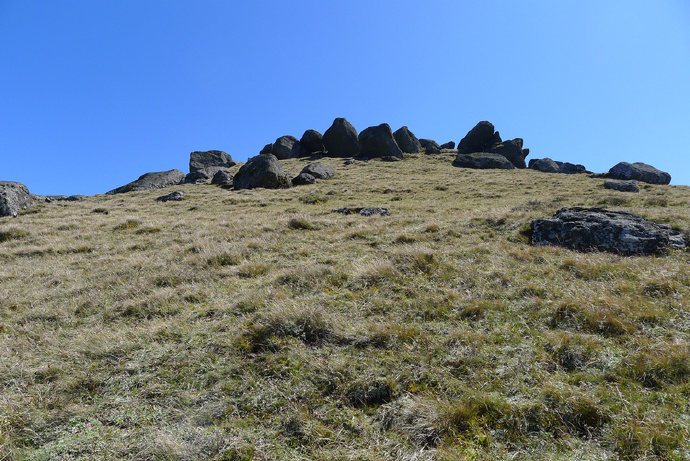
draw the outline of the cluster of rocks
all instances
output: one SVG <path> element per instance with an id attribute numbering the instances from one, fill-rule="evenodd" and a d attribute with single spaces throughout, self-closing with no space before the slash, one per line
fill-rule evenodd
<path id="1" fill-rule="evenodd" d="M 465 137 L 459 142 L 457 151 L 458 155 L 452 164 L 457 167 L 487 169 L 501 169 L 526 168 L 525 158 L 529 155 L 529 149 L 523 149 L 523 139 L 519 138 L 503 141 L 499 132 L 495 130 L 494 125 L 487 121 L 481 121 L 467 133 Z"/>

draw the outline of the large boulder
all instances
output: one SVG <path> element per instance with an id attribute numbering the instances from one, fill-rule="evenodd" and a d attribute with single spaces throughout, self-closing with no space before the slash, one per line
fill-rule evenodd
<path id="1" fill-rule="evenodd" d="M 487 152 L 487 149 L 490 145 L 495 144 L 496 139 L 494 138 L 495 130 L 494 125 L 487 121 L 481 121 L 467 133 L 465 137 L 458 143 L 458 154 L 469 154 L 483 152 Z"/>
<path id="2" fill-rule="evenodd" d="M 316 178 L 312 175 L 307 173 L 301 172 L 299 175 L 292 179 L 292 184 L 295 186 L 307 185 L 314 184 L 316 180 Z"/>
<path id="3" fill-rule="evenodd" d="M 511 162 L 502 155 L 491 153 L 473 153 L 471 154 L 461 154 L 453 161 L 452 165 L 456 167 L 479 169 L 514 169 L 515 167 Z"/>
<path id="4" fill-rule="evenodd" d="M 309 174 L 318 179 L 330 179 L 336 173 L 332 167 L 317 162 L 308 165 L 304 167 L 301 173 Z"/>
<path id="5" fill-rule="evenodd" d="M 224 188 L 231 188 L 233 185 L 233 181 L 234 175 L 229 171 L 231 170 L 223 169 L 217 172 L 213 177 L 210 184 L 220 186 Z"/>
<path id="6" fill-rule="evenodd" d="M 271 154 L 266 154 L 250 158 L 239 170 L 235 175 L 233 179 L 233 184 L 235 189 L 247 189 L 260 188 L 275 189 L 292 187 L 291 180 L 284 171 L 280 162 L 277 157 Z"/>
<path id="7" fill-rule="evenodd" d="M 558 163 L 549 158 L 543 158 L 541 159 L 531 160 L 529 164 L 529 168 L 539 171 L 549 173 L 561 173 L 560 167 Z"/>
<path id="8" fill-rule="evenodd" d="M 582 174 L 587 172 L 586 167 L 581 164 L 574 164 L 567 162 L 556 161 L 560 169 L 560 172 L 564 174 Z"/>
<path id="9" fill-rule="evenodd" d="M 390 156 L 402 158 L 403 152 L 396 142 L 390 127 L 386 122 L 377 126 L 367 128 L 359 134 L 359 140 L 361 147 L 359 156 L 366 157 L 385 157 Z"/>
<path id="10" fill-rule="evenodd" d="M 652 184 L 661 184 L 665 185 L 670 183 L 671 179 L 671 175 L 669 173 L 661 171 L 650 165 L 639 162 L 634 163 L 620 162 L 609 170 L 608 177 L 612 179 L 627 180 L 636 180 Z"/>
<path id="11" fill-rule="evenodd" d="M 34 203 L 34 200 L 28 189 L 25 185 L 18 182 L 6 181 L 0 181 L 0 217 L 8 216 L 15 217 L 23 210 L 32 207 Z"/>
<path id="12" fill-rule="evenodd" d="M 419 153 L 422 148 L 421 144 L 418 138 L 409 130 L 407 126 L 404 126 L 394 132 L 393 135 L 396 142 L 402 151 L 402 152 L 413 153 Z"/>
<path id="13" fill-rule="evenodd" d="M 232 160 L 230 155 L 225 152 L 217 150 L 212 150 L 210 151 L 195 151 L 190 154 L 189 171 L 193 173 L 215 167 L 215 168 L 222 167 L 227 168 L 235 165 L 237 163 Z M 214 175 L 210 175 L 211 178 Z"/>
<path id="14" fill-rule="evenodd" d="M 317 152 L 321 152 L 325 151 L 325 147 L 323 142 L 323 138 L 322 134 L 314 130 L 310 129 L 305 131 L 300 140 L 301 149 L 303 154 L 310 155 Z"/>
<path id="15" fill-rule="evenodd" d="M 346 158 L 358 156 L 360 149 L 360 145 L 357 130 L 344 118 L 336 118 L 331 126 L 326 131 L 323 136 L 323 140 L 324 146 L 328 153 L 328 157 L 339 157 Z"/>
<path id="16" fill-rule="evenodd" d="M 495 153 L 506 157 L 515 167 L 523 169 L 527 167 L 525 160 L 525 156 L 523 149 L 523 140 L 520 138 L 516 138 L 512 140 L 502 141 L 494 144 L 486 149 L 486 152 Z"/>
<path id="17" fill-rule="evenodd" d="M 175 169 L 167 171 L 147 173 L 141 176 L 136 180 L 128 184 L 107 192 L 107 195 L 111 195 L 135 191 L 141 191 L 159 189 L 178 185 L 184 182 L 185 178 L 185 174 L 182 171 Z"/>
<path id="18" fill-rule="evenodd" d="M 531 240 L 534 245 L 551 244 L 584 251 L 596 249 L 629 255 L 636 254 L 642 255 L 663 253 L 670 247 L 685 249 L 686 243 L 681 233 L 672 229 L 671 226 L 656 224 L 632 213 L 595 208 L 563 208 L 556 212 L 551 219 L 538 219 L 531 222 L 532 235 Z"/>
<path id="19" fill-rule="evenodd" d="M 271 153 L 278 159 L 286 159 L 300 157 L 301 155 L 301 143 L 293 136 L 280 136 L 273 144 Z"/>
<path id="20" fill-rule="evenodd" d="M 442 149 L 448 149 L 450 150 L 455 149 L 455 142 L 451 141 L 448 142 L 440 145 L 441 150 Z"/>

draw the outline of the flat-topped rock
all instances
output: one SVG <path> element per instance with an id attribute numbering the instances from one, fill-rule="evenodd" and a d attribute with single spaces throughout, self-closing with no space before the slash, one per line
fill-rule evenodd
<path id="1" fill-rule="evenodd" d="M 202 171 L 213 167 L 218 168 L 228 168 L 233 166 L 237 163 L 232 160 L 231 156 L 225 152 L 217 150 L 212 150 L 208 151 L 195 151 L 190 153 L 189 172 L 194 173 L 198 171 Z M 212 173 L 209 177 L 213 177 Z"/>
<path id="2" fill-rule="evenodd" d="M 180 170 L 174 169 L 169 171 L 147 173 L 141 176 L 136 180 L 128 184 L 107 192 L 106 195 L 111 195 L 136 191 L 140 191 L 160 189 L 167 187 L 178 185 L 184 182 L 185 178 L 185 174 Z"/>
<path id="3" fill-rule="evenodd" d="M 515 167 L 507 158 L 501 155 L 492 153 L 473 153 L 471 154 L 461 154 L 453 161 L 452 165 L 456 167 L 479 169 L 514 169 Z"/>
<path id="4" fill-rule="evenodd" d="M 671 179 L 671 175 L 652 166 L 641 162 L 632 163 L 620 162 L 609 170 L 608 177 L 612 179 L 627 180 L 636 180 L 652 184 L 658 184 L 665 185 L 670 183 Z"/>
<path id="5" fill-rule="evenodd" d="M 233 179 L 233 184 L 235 189 L 245 189 L 262 188 L 273 189 L 288 188 L 292 186 L 291 178 L 285 173 L 279 160 L 273 154 L 262 154 L 249 159 L 239 170 L 235 175 Z"/>

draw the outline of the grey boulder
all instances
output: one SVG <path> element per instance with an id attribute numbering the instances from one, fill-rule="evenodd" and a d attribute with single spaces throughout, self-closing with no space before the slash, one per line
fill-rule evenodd
<path id="1" fill-rule="evenodd" d="M 430 147 L 440 150 L 440 146 L 439 145 L 436 141 L 429 139 L 421 138 L 423 139 L 419 139 L 420 144 L 422 148 L 427 149 Z"/>
<path id="2" fill-rule="evenodd" d="M 23 210 L 27 209 L 33 206 L 34 200 L 27 187 L 23 183 L 8 181 L 0 181 L 0 217 L 8 216 L 15 217 Z"/>
<path id="3" fill-rule="evenodd" d="M 358 156 L 360 149 L 360 145 L 357 130 L 344 118 L 336 118 L 331 126 L 326 131 L 323 136 L 323 143 L 329 157 L 340 157 L 345 158 Z"/>
<path id="4" fill-rule="evenodd" d="M 191 153 L 190 156 L 189 169 L 190 173 L 206 170 L 213 167 L 217 168 L 222 167 L 226 168 L 234 166 L 237 163 L 232 160 L 230 155 L 225 152 L 217 150 L 211 150 L 209 151 L 196 151 Z"/>
<path id="5" fill-rule="evenodd" d="M 317 162 L 308 165 L 304 167 L 301 173 L 305 173 L 310 175 L 317 179 L 329 179 L 336 173 L 332 167 Z"/>
<path id="6" fill-rule="evenodd" d="M 409 130 L 407 126 L 404 126 L 394 132 L 393 135 L 395 140 L 402 152 L 413 153 L 419 153 L 422 148 L 421 144 L 418 138 Z"/>
<path id="7" fill-rule="evenodd" d="M 175 191 L 171 193 L 157 198 L 157 201 L 162 202 L 175 201 L 179 201 L 183 200 L 186 195 L 183 191 Z"/>
<path id="8" fill-rule="evenodd" d="M 273 144 L 271 153 L 279 159 L 286 159 L 300 157 L 301 155 L 301 144 L 294 136 L 280 136 Z"/>
<path id="9" fill-rule="evenodd" d="M 638 181 L 634 180 L 627 181 L 605 181 L 603 186 L 607 189 L 616 190 L 624 192 L 632 192 L 636 193 L 640 191 L 639 190 Z"/>
<path id="10" fill-rule="evenodd" d="M 538 219 L 531 222 L 532 235 L 531 240 L 533 245 L 556 245 L 581 251 L 600 250 L 629 255 L 664 254 L 670 247 L 682 249 L 686 246 L 685 239 L 680 232 L 673 230 L 670 226 L 653 223 L 633 213 L 595 208 L 574 208 L 563 208 L 556 212 L 551 219 Z"/>
<path id="11" fill-rule="evenodd" d="M 580 164 L 574 164 L 567 162 L 562 162 L 558 161 L 556 162 L 559 166 L 560 172 L 564 174 L 582 174 L 587 172 L 585 166 Z"/>
<path id="12" fill-rule="evenodd" d="M 529 168 L 539 171 L 547 173 L 560 173 L 561 171 L 560 167 L 558 163 L 549 158 L 543 158 L 534 160 L 529 162 Z"/>
<path id="13" fill-rule="evenodd" d="M 650 165 L 639 162 L 634 163 L 620 162 L 609 170 L 608 177 L 612 179 L 627 180 L 636 180 L 652 184 L 660 184 L 664 185 L 669 184 L 671 180 L 671 176 L 669 173 L 661 171 Z"/>
<path id="14" fill-rule="evenodd" d="M 284 171 L 280 162 L 277 157 L 271 154 L 265 154 L 251 158 L 238 170 L 233 179 L 233 184 L 235 189 L 245 189 L 262 188 L 273 189 L 288 188 L 292 186 L 292 181 Z"/>
<path id="15" fill-rule="evenodd" d="M 512 140 L 502 141 L 494 144 L 486 149 L 487 152 L 498 154 L 507 158 L 515 167 L 523 169 L 527 167 L 525 160 L 526 155 L 523 150 L 523 140 L 520 138 L 516 138 Z"/>
<path id="16" fill-rule="evenodd" d="M 455 149 L 455 142 L 451 141 L 450 141 L 446 143 L 445 143 L 440 146 L 441 149 L 451 149 L 449 150 Z"/>
<path id="17" fill-rule="evenodd" d="M 220 186 L 224 188 L 231 188 L 233 185 L 233 181 L 234 175 L 230 171 L 226 169 L 222 169 L 217 172 L 213 177 L 210 184 Z"/>
<path id="18" fill-rule="evenodd" d="M 295 186 L 305 185 L 309 185 L 315 183 L 316 179 L 313 175 L 309 174 L 310 173 L 301 172 L 299 175 L 292 179 L 292 184 Z"/>
<path id="19" fill-rule="evenodd" d="M 359 134 L 359 140 L 361 147 L 359 156 L 367 157 L 371 158 L 392 156 L 402 158 L 403 152 L 396 142 L 391 129 L 387 122 L 376 126 L 367 128 Z"/>
<path id="20" fill-rule="evenodd" d="M 461 154 L 453 161 L 452 165 L 456 167 L 479 169 L 514 169 L 515 167 L 508 159 L 501 155 L 492 153 L 473 153 L 471 154 Z"/>
<path id="21" fill-rule="evenodd" d="M 304 155 L 310 155 L 317 152 L 321 152 L 325 151 L 325 147 L 323 142 L 323 138 L 322 134 L 317 131 L 309 129 L 305 131 L 301 138 L 299 142 Z"/>
<path id="22" fill-rule="evenodd" d="M 185 180 L 185 175 L 182 171 L 175 169 L 166 171 L 147 173 L 141 176 L 136 180 L 128 184 L 107 192 L 107 195 L 111 195 L 136 191 L 140 191 L 160 189 L 181 184 Z"/>

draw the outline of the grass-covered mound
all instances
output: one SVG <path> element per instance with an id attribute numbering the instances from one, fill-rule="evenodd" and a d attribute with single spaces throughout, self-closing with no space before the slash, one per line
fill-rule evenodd
<path id="1" fill-rule="evenodd" d="M 80 203 L 48 203 L 0 224 L 0 459 L 254 460 L 279 459 L 364 460 L 563 459 L 688 459 L 690 455 L 690 254 L 675 249 L 664 257 L 632 257 L 528 245 L 529 221 L 548 216 L 563 206 L 596 206 L 630 211 L 690 231 L 690 187 L 645 185 L 638 195 L 606 190 L 602 180 L 580 175 L 549 175 L 530 170 L 468 170 L 451 167 L 452 153 L 437 157 L 418 155 L 396 163 L 373 161 L 345 166 L 337 159 L 322 159 L 337 170 L 334 179 L 293 189 L 228 191 L 211 186 L 182 185 L 188 197 L 180 202 L 158 203 L 155 198 L 173 189 L 89 198 Z M 331 213 L 335 207 L 389 207 L 389 216 Z M 307 161 L 284 160 L 285 171 L 297 175 Z"/>

